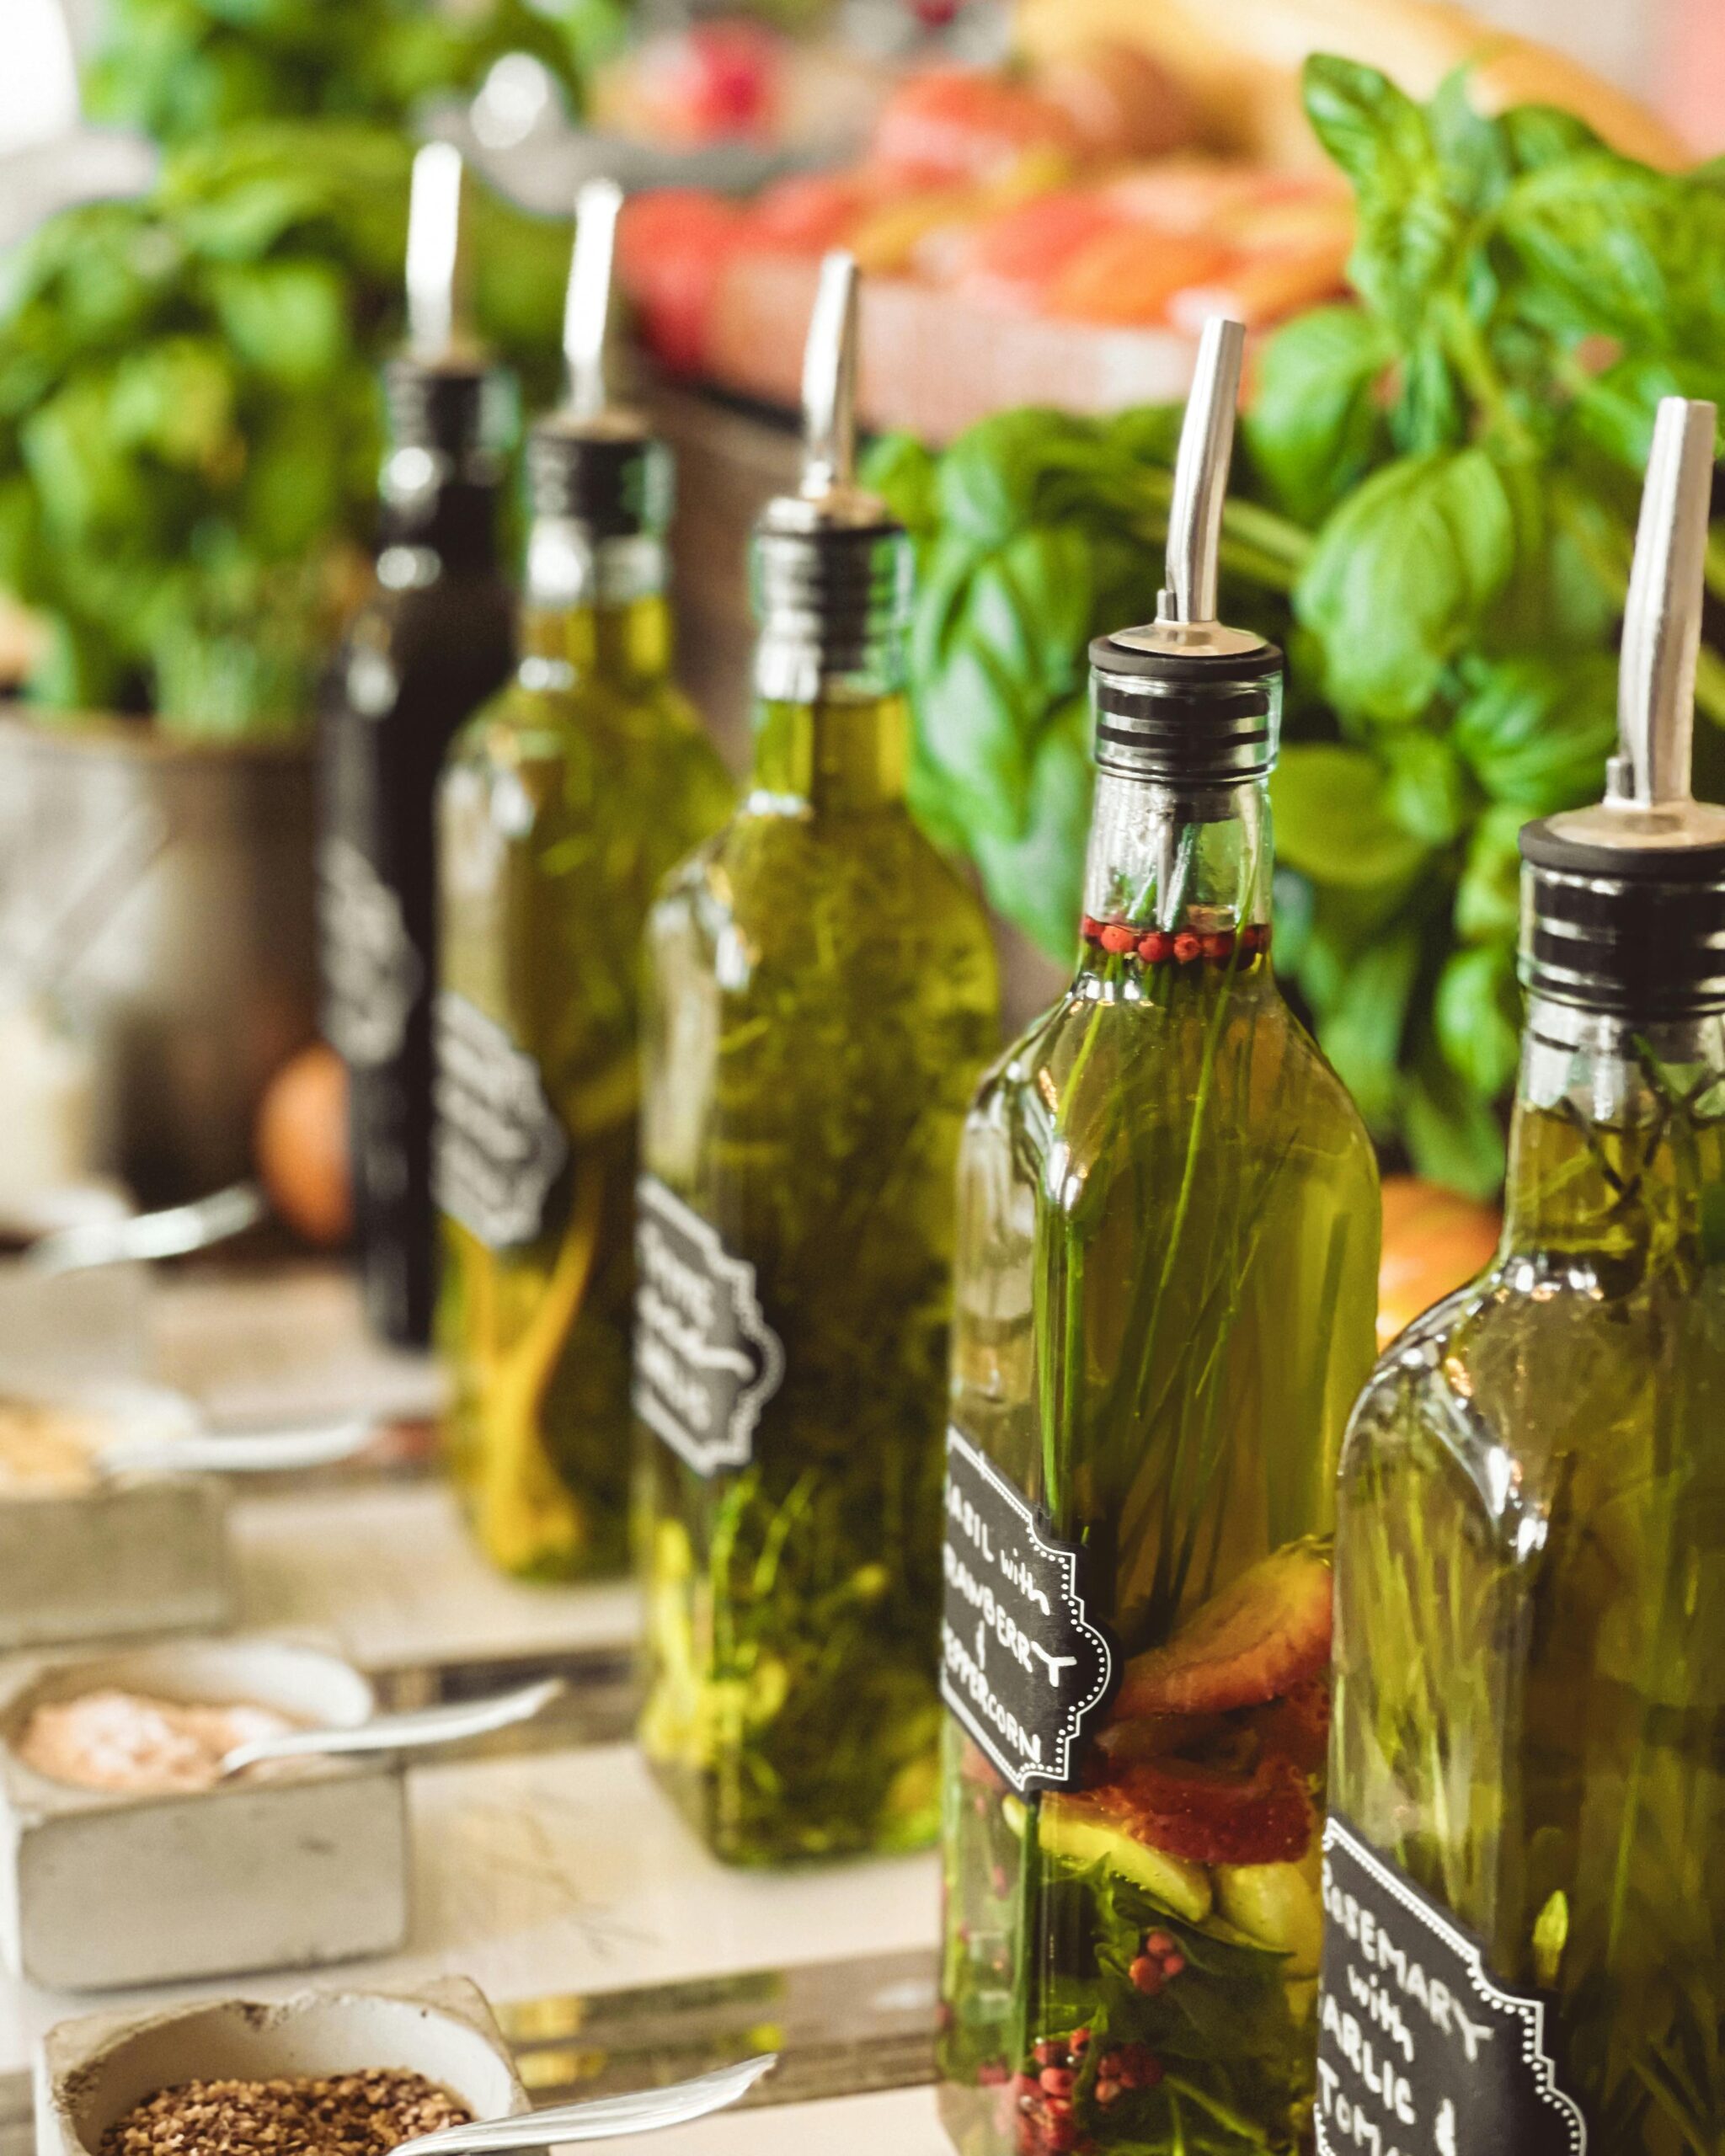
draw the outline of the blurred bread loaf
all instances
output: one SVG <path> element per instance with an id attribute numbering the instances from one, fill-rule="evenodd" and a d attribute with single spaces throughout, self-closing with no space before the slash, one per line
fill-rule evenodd
<path id="1" fill-rule="evenodd" d="M 1319 154 L 1300 111 L 1298 75 L 1311 52 L 1332 52 L 1381 67 L 1414 96 L 1427 97 L 1455 67 L 1475 62 L 1474 95 L 1485 111 L 1528 102 L 1557 105 L 1584 119 L 1615 148 L 1653 164 L 1672 168 L 1688 160 L 1679 135 L 1638 102 L 1582 66 L 1546 48 L 1502 32 L 1445 0 L 1021 0 L 1015 17 L 1017 43 L 1030 58 L 1048 62 L 1106 40 L 1135 45 L 1159 65 L 1197 108 L 1213 143 L 1284 167 L 1310 163 Z"/>

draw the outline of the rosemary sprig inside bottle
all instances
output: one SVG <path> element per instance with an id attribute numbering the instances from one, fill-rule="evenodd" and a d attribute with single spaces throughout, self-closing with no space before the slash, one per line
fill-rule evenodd
<path id="1" fill-rule="evenodd" d="M 993 948 L 980 903 L 917 830 L 904 801 L 907 714 L 901 685 L 909 558 L 904 533 L 851 482 L 855 266 L 842 256 L 827 264 L 809 349 L 809 442 L 801 492 L 768 506 L 755 542 L 761 638 L 755 770 L 740 813 L 672 881 L 649 921 L 638 1400 L 644 1428 L 648 1686 L 641 1739 L 659 1774 L 718 1854 L 745 1865 L 925 1844 L 935 1833 L 941 1434 L 958 1131 L 975 1079 L 997 1039 Z"/>
<path id="2" fill-rule="evenodd" d="M 1717 419 L 1713 406 L 1669 399 L 1660 408 L 1626 617 L 1617 756 L 1605 803 L 1525 828 L 1521 971 L 1528 997 L 1503 1244 L 1483 1276 L 1420 1320 L 1387 1353 L 1354 1413 L 1344 1454 L 1337 1539 L 1337 1678 L 1330 1879 L 1388 1919 L 1391 1949 L 1411 1945 L 1487 2025 L 1498 2070 L 1465 2074 L 1410 2013 L 1412 2101 L 1460 2148 L 1599 2148 L 1616 2156 L 1693 2156 L 1725 2146 L 1725 1754 L 1719 1743 L 1725 1615 L 1725 811 L 1690 796 L 1693 691 Z M 1359 1978 L 1357 1943 L 1332 1924 L 1324 1963 L 1326 2104 L 1382 2127 L 1382 2091 L 1364 2088 L 1339 2037 L 1341 2010 Z"/>
<path id="3" fill-rule="evenodd" d="M 962 1145 L 948 1537 L 945 2013 L 940 2049 L 943 2116 L 964 2156 L 1060 2156 L 1065 2150 L 1235 2153 L 1310 2147 L 1320 1909 L 1316 1873 L 1327 1719 L 1332 1486 L 1343 1416 L 1371 1355 L 1377 1230 L 1375 1164 L 1358 1113 L 1276 989 L 1270 963 L 1268 785 L 1279 712 L 1280 652 L 1215 620 L 1215 550 L 1237 382 L 1238 328 L 1211 324 L 1183 437 L 1167 588 L 1157 622 L 1092 647 L 1099 771 L 1078 963 L 1070 990 L 984 1083 Z"/>

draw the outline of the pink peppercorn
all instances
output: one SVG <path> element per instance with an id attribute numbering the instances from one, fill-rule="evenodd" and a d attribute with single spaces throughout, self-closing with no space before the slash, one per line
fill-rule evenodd
<path id="1" fill-rule="evenodd" d="M 1153 964 L 1165 963 L 1172 954 L 1173 938 L 1165 931 L 1155 931 L 1147 933 L 1140 938 L 1137 947 L 1138 955 L 1144 963 Z"/>
<path id="2" fill-rule="evenodd" d="M 1092 943 L 1099 941 L 1102 934 L 1103 924 L 1093 917 L 1085 915 L 1081 920 L 1081 934 L 1084 939 Z"/>
<path id="3" fill-rule="evenodd" d="M 1234 933 L 1231 931 L 1208 933 L 1200 939 L 1203 955 L 1206 959 L 1215 961 L 1225 960 L 1232 955 L 1235 943 Z"/>
<path id="4" fill-rule="evenodd" d="M 1183 931 L 1173 937 L 1172 946 L 1173 955 L 1178 963 L 1188 963 L 1199 956 L 1201 950 L 1201 940 L 1198 936 L 1188 931 Z"/>
<path id="5" fill-rule="evenodd" d="M 1175 1940 L 1164 1929 L 1153 1929 L 1147 1934 L 1144 1941 L 1145 1951 L 1158 1958 L 1175 1951 Z"/>
<path id="6" fill-rule="evenodd" d="M 1057 2066 L 1044 2067 L 1040 2074 L 1039 2081 L 1042 2089 L 1052 2098 L 1070 2098 L 1076 2078 L 1071 2068 Z"/>
<path id="7" fill-rule="evenodd" d="M 1185 1957 L 1177 1951 L 1163 1956 L 1161 1967 L 1164 1976 L 1170 1982 L 1182 1973 L 1187 1965 Z"/>
<path id="8" fill-rule="evenodd" d="M 1108 923 L 1102 928 L 1099 939 L 1103 948 L 1112 954 L 1121 954 L 1134 948 L 1137 941 L 1136 934 L 1130 927 L 1120 923 Z"/>
<path id="9" fill-rule="evenodd" d="M 1147 1996 L 1154 1996 L 1162 1989 L 1164 1979 L 1162 1966 L 1147 1955 L 1140 1955 L 1133 1961 L 1129 1968 L 1130 1980 L 1139 1991 Z"/>

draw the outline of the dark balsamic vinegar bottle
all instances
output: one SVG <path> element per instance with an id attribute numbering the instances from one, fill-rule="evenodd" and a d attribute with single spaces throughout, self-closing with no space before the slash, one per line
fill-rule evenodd
<path id="1" fill-rule="evenodd" d="M 463 720 L 505 678 L 513 660 L 513 598 L 497 560 L 498 505 L 512 399 L 510 382 L 461 335 L 457 302 L 462 163 L 452 146 L 432 143 L 414 161 L 408 254 L 410 344 L 386 370 L 389 443 L 382 476 L 376 592 L 353 622 L 329 681 L 321 723 L 318 873 L 323 1031 L 347 1065 L 357 1263 L 368 1322 L 387 1341 L 413 1347 L 429 1341 L 435 1297 L 436 1233 L 431 1183 L 436 898 L 434 796 L 446 750 Z"/>
<path id="2" fill-rule="evenodd" d="M 1725 2148 L 1725 810 L 1691 798 L 1690 755 L 1717 419 L 1713 405 L 1669 398 L 1659 410 L 1624 626 L 1618 754 L 1603 803 L 1525 829 L 1520 971 L 1527 997 L 1503 1241 L 1487 1270 L 1411 1327 L 1384 1357 L 1353 1415 L 1343 1453 L 1336 1536 L 1336 1657 L 1316 2137 L 1319 2150 L 1500 2151 L 1506 2156 L 1690 2156 Z"/>

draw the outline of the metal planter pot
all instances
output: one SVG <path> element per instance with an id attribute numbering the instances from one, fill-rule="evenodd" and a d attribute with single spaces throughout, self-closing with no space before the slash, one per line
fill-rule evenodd
<path id="1" fill-rule="evenodd" d="M 55 987 L 94 1048 L 105 1168 L 123 1177 L 144 1204 L 169 1203 L 202 1193 L 248 1171 L 256 1106 L 271 1074 L 316 1032 L 316 974 L 313 922 L 314 769 L 310 750 L 179 744 L 140 723 L 98 718 L 48 727 L 0 717 L 0 944 L 29 944 L 38 923 L 84 881 L 124 830 L 148 831 L 154 856 L 92 908 Z"/>

